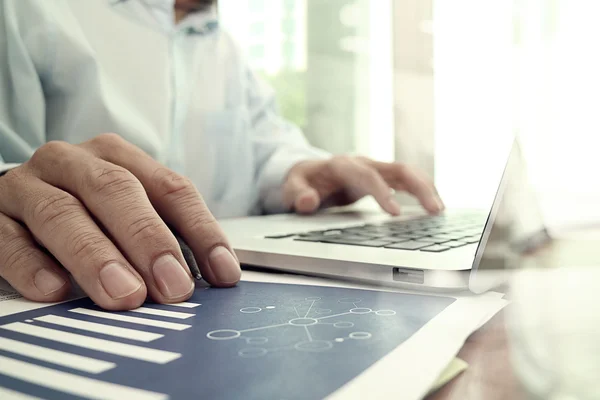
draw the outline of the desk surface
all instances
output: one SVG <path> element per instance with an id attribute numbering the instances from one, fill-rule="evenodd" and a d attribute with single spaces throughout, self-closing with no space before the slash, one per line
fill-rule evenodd
<path id="1" fill-rule="evenodd" d="M 510 344 L 505 326 L 506 313 L 510 311 L 510 305 L 477 332 L 471 335 L 461 350 L 458 356 L 469 363 L 469 368 L 463 373 L 438 391 L 427 397 L 427 400 L 498 400 L 503 399 L 518 400 L 526 398 L 526 392 L 515 375 L 511 364 L 509 352 Z M 521 261 L 524 267 L 580 265 L 578 266 L 600 266 L 600 231 L 591 231 L 577 237 L 558 239 L 550 246 L 535 254 L 526 257 Z"/>

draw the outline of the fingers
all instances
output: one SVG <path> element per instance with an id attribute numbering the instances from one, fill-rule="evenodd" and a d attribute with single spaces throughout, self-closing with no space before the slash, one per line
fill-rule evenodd
<path id="1" fill-rule="evenodd" d="M 308 214 L 315 212 L 319 207 L 321 203 L 321 197 L 317 191 L 318 190 L 313 189 L 303 175 L 294 173 L 290 175 L 285 184 L 283 190 L 284 203 L 287 209 L 288 208 L 294 209 L 297 213 Z"/>
<path id="2" fill-rule="evenodd" d="M 77 197 L 99 222 L 122 251 L 143 279 L 151 298 L 160 303 L 180 302 L 190 297 L 194 288 L 194 283 L 179 246 L 174 236 L 151 204 L 141 183 L 133 174 L 124 168 L 101 159 L 93 157 L 87 152 L 75 146 L 71 146 L 59 159 L 57 168 L 39 170 L 38 175 L 43 180 L 70 193 L 75 193 Z M 68 177 L 60 172 L 66 170 L 71 171 Z M 55 153 L 61 150 L 55 149 Z"/>
<path id="3" fill-rule="evenodd" d="M 433 214 L 441 212 L 445 207 L 435 188 L 434 184 L 430 180 L 415 169 L 400 163 L 387 163 L 371 161 L 371 165 L 373 165 L 385 180 L 393 189 L 400 190 L 405 190 L 414 195 L 428 212 Z"/>
<path id="4" fill-rule="evenodd" d="M 233 286 L 240 280 L 241 272 L 239 262 L 219 225 L 207 207 L 194 185 L 187 179 L 162 166 L 138 148 L 115 136 L 109 136 L 82 144 L 100 158 L 121 166 L 128 170 L 138 179 L 145 190 L 151 203 L 165 221 L 179 232 L 192 249 L 204 279 L 216 286 Z"/>
<path id="5" fill-rule="evenodd" d="M 62 300 L 70 290 L 69 278 L 63 269 L 58 266 L 54 261 L 39 248 L 27 230 L 15 221 L 0 213 L 0 261 L 0 276 L 6 280 L 20 293 L 30 300 L 42 302 L 52 302 Z"/>
<path id="6" fill-rule="evenodd" d="M 0 196 L 0 211 L 10 217 L 24 222 L 32 233 L 56 258 L 72 275 L 85 292 L 101 307 L 109 309 L 130 309 L 139 306 L 146 299 L 146 288 L 140 276 L 121 253 L 96 224 L 82 204 L 73 196 L 34 177 L 24 176 L 20 179 L 2 180 L 12 195 Z"/>
<path id="7" fill-rule="evenodd" d="M 400 215 L 400 207 L 393 197 L 393 193 L 389 186 L 381 176 L 377 170 L 364 163 L 360 159 L 349 157 L 336 157 L 330 164 L 334 176 L 341 180 L 344 187 L 358 191 L 364 195 L 371 194 L 382 208 L 391 215 Z"/>

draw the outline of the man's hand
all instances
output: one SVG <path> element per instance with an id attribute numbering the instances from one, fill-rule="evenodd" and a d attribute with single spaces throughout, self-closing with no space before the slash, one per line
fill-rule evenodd
<path id="1" fill-rule="evenodd" d="M 101 307 L 114 310 L 133 309 L 145 301 L 148 293 L 158 303 L 180 302 L 190 297 L 194 288 L 193 279 L 176 240 L 166 223 L 175 229 L 191 247 L 205 280 L 216 286 L 231 286 L 237 283 L 241 274 L 239 263 L 218 224 L 189 180 L 162 166 L 141 150 L 114 134 L 105 134 L 80 145 L 73 145 L 62 142 L 50 142 L 40 148 L 28 162 L 0 177 L 0 275 L 27 298 L 36 301 L 59 301 L 69 292 L 68 270 L 87 294 Z"/>
<path id="2" fill-rule="evenodd" d="M 400 212 L 400 207 L 393 197 L 393 191 L 406 191 L 415 196 L 429 213 L 434 214 L 443 210 L 444 206 L 431 180 L 418 171 L 400 163 L 389 163 L 377 162 L 363 157 L 343 156 L 337 156 L 328 160 L 306 161 L 296 164 L 290 171 L 284 186 L 284 201 L 287 206 L 300 213 L 312 213 L 321 207 L 349 205 L 367 195 L 372 195 L 386 212 L 397 216 Z"/>

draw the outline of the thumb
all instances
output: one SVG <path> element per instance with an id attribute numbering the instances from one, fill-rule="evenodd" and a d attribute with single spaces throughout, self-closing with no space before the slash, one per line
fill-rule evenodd
<path id="1" fill-rule="evenodd" d="M 290 177 L 286 185 L 284 192 L 285 203 L 291 208 L 293 208 L 296 212 L 306 214 L 315 212 L 319 208 L 321 201 L 319 193 L 309 185 L 307 181 L 301 177 Z"/>

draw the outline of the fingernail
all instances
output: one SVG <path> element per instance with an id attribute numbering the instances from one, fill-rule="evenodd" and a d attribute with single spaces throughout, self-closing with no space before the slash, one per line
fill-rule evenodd
<path id="1" fill-rule="evenodd" d="M 227 248 L 220 246 L 213 249 L 209 256 L 209 261 L 210 267 L 214 275 L 221 283 L 230 284 L 238 282 L 241 276 L 241 269 L 238 262 Z"/>
<path id="2" fill-rule="evenodd" d="M 445 205 L 444 204 L 441 200 L 442 199 L 436 198 L 436 202 L 438 206 L 438 211 L 443 211 L 445 209 Z"/>
<path id="3" fill-rule="evenodd" d="M 120 299 L 128 296 L 137 291 L 141 287 L 142 283 L 139 279 L 130 272 L 130 270 L 118 263 L 110 263 L 101 269 L 99 276 L 101 284 L 105 290 L 112 299 Z"/>
<path id="4" fill-rule="evenodd" d="M 399 215 L 401 212 L 400 206 L 399 205 L 395 199 L 391 198 L 390 199 L 388 202 L 388 206 L 389 210 L 392 215 Z"/>
<path id="5" fill-rule="evenodd" d="M 171 254 L 161 256 L 161 257 L 156 260 L 153 266 L 153 274 L 157 285 L 162 294 L 167 298 L 178 298 L 187 294 L 193 289 L 194 283 L 184 267 Z"/>
<path id="6" fill-rule="evenodd" d="M 47 296 L 61 289 L 66 283 L 66 282 L 61 276 L 54 272 L 48 269 L 40 269 L 36 274 L 34 278 L 34 283 L 40 292 Z"/>

